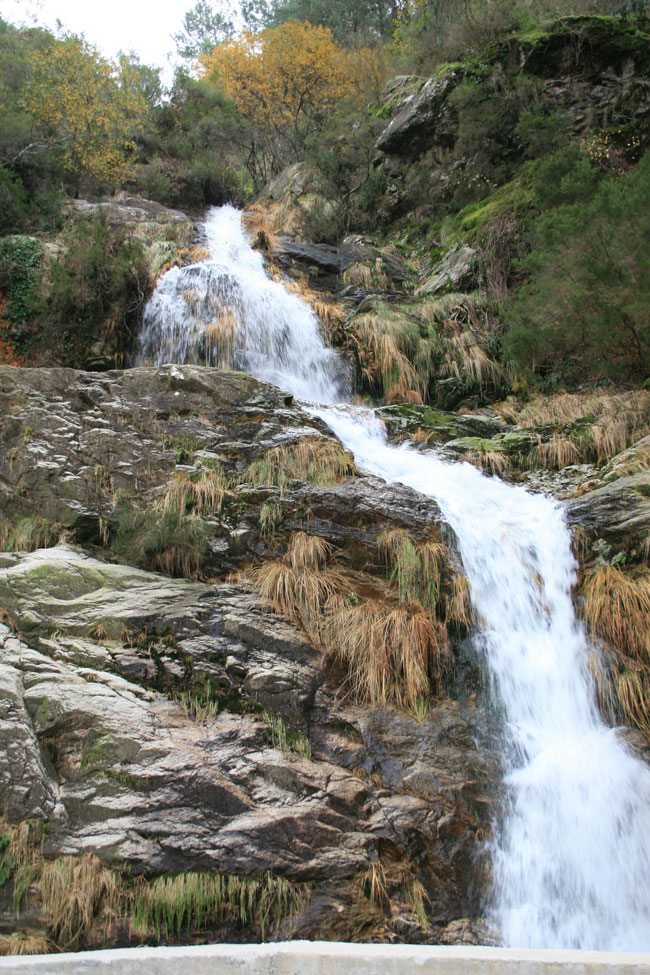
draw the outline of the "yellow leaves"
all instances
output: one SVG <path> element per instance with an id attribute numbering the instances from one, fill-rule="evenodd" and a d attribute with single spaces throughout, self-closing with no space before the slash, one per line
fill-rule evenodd
<path id="1" fill-rule="evenodd" d="M 258 34 L 245 32 L 219 46 L 209 55 L 201 56 L 203 76 L 221 85 L 238 109 L 247 119 L 267 129 L 286 132 L 291 129 L 310 131 L 324 120 L 340 102 L 354 93 L 357 73 L 351 70 L 350 56 L 333 39 L 329 29 L 295 21 L 289 21 L 276 28 L 268 29 Z"/>
<path id="2" fill-rule="evenodd" d="M 130 136 L 141 126 L 146 108 L 143 97 L 129 77 L 127 63 L 118 68 L 102 58 L 80 38 L 69 36 L 32 55 L 33 75 L 24 92 L 25 107 L 37 119 L 51 129 L 64 166 L 75 177 L 87 176 L 111 182 L 121 180 L 127 173 L 134 145 Z"/>

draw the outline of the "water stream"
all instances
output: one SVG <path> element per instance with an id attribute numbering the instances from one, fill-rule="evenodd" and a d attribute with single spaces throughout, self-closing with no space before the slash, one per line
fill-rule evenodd
<path id="1" fill-rule="evenodd" d="M 650 950 L 650 771 L 599 718 L 586 665 L 588 643 L 573 610 L 571 593 L 576 567 L 560 505 L 552 500 L 485 476 L 467 463 L 450 464 L 408 446 L 389 446 L 382 426 L 371 410 L 346 406 L 349 384 L 343 361 L 323 343 L 316 317 L 304 302 L 267 276 L 261 256 L 250 248 L 236 210 L 226 207 L 213 210 L 204 225 L 212 260 L 165 274 L 146 310 L 139 357 L 140 362 L 209 362 L 229 368 L 243 368 L 292 392 L 310 412 L 321 417 L 354 454 L 359 468 L 393 482 L 401 482 L 435 499 L 454 530 L 480 625 L 475 641 L 489 668 L 494 700 L 503 711 L 506 728 L 506 803 L 491 846 L 494 880 L 491 914 L 506 946 Z"/>

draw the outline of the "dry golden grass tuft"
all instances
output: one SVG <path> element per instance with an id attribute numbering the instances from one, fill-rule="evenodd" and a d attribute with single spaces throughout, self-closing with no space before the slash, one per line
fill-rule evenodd
<path id="1" fill-rule="evenodd" d="M 616 675 L 615 682 L 615 693 L 619 710 L 626 722 L 642 731 L 646 737 L 650 739 L 650 676 L 647 671 L 626 669 Z"/>
<path id="2" fill-rule="evenodd" d="M 475 622 L 475 615 L 471 600 L 471 587 L 467 577 L 460 574 L 454 574 L 451 584 L 451 590 L 445 595 L 445 622 L 458 624 L 467 629 L 471 629 Z"/>
<path id="3" fill-rule="evenodd" d="M 446 346 L 440 372 L 444 376 L 456 378 L 460 380 L 469 379 L 482 388 L 489 384 L 498 385 L 503 378 L 503 371 L 500 365 L 490 357 L 479 341 L 483 336 L 483 331 L 474 313 L 470 315 L 471 324 L 469 326 L 464 322 L 454 319 L 447 319 L 444 323 L 443 334 Z"/>
<path id="4" fill-rule="evenodd" d="M 168 271 L 175 267 L 185 267 L 194 264 L 202 263 L 211 259 L 210 251 L 204 247 L 199 245 L 192 245 L 188 247 L 178 248 L 175 252 L 171 260 L 165 262 L 157 273 L 158 278 L 162 277 Z"/>
<path id="5" fill-rule="evenodd" d="M 212 517 L 221 513 L 224 499 L 228 493 L 227 480 L 220 470 L 201 471 L 197 476 L 189 476 L 183 473 L 175 475 L 167 487 L 164 494 L 158 503 L 161 511 L 178 519 L 182 518 L 188 510 L 201 517 Z"/>
<path id="6" fill-rule="evenodd" d="M 203 565 L 203 549 L 191 544 L 172 544 L 154 556 L 152 563 L 152 567 L 166 575 L 176 578 L 198 579 Z"/>
<path id="7" fill-rule="evenodd" d="M 7 937 L 0 938 L 0 956 L 36 955 L 41 954 L 47 954 L 55 950 L 55 946 L 51 940 L 41 933 L 21 931 L 14 933 Z"/>
<path id="8" fill-rule="evenodd" d="M 101 909 L 117 912 L 124 892 L 117 876 L 91 854 L 86 854 L 81 857 L 64 857 L 44 863 L 39 880 L 43 905 L 49 919 L 49 929 L 57 942 L 65 947 L 75 944 L 89 931 Z"/>
<path id="9" fill-rule="evenodd" d="M 643 568 L 630 573 L 615 565 L 602 565 L 589 570 L 585 574 L 582 589 L 584 600 L 584 619 L 592 629 L 614 645 L 619 652 L 639 662 L 650 663 L 650 570 Z"/>
<path id="10" fill-rule="evenodd" d="M 323 437 L 306 437 L 289 445 L 272 448 L 246 468 L 240 479 L 242 483 L 252 482 L 255 487 L 268 486 L 277 486 L 283 495 L 289 480 L 296 479 L 319 485 L 332 485 L 356 474 L 356 469 L 352 455 L 336 441 Z"/>
<path id="11" fill-rule="evenodd" d="M 270 253 L 277 251 L 279 244 L 279 240 L 273 231 L 271 218 L 268 209 L 260 203 L 255 203 L 245 208 L 242 217 L 244 226 L 252 238 L 252 247 Z"/>
<path id="12" fill-rule="evenodd" d="M 263 600 L 277 612 L 299 623 L 314 642 L 320 644 L 324 622 L 323 608 L 330 600 L 348 588 L 345 580 L 338 572 L 326 568 L 326 563 L 332 552 L 332 547 L 322 539 L 299 532 L 293 535 L 283 560 L 266 562 L 251 570 L 250 576 L 253 587 Z"/>
<path id="13" fill-rule="evenodd" d="M 369 867 L 360 878 L 359 883 L 362 891 L 373 903 L 379 907 L 390 906 L 390 900 L 387 890 L 386 875 L 383 866 L 379 860 L 370 863 Z"/>
<path id="14" fill-rule="evenodd" d="M 417 543 L 408 532 L 402 529 L 393 529 L 381 532 L 377 538 L 378 549 L 384 558 L 390 575 L 397 580 L 399 600 L 405 602 L 420 602 L 430 611 L 435 612 L 440 600 L 442 582 L 448 555 L 446 547 L 439 540 L 427 540 Z"/>
<path id="15" fill-rule="evenodd" d="M 423 929 L 427 930 L 429 927 L 429 918 L 427 912 L 427 905 L 430 905 L 431 901 L 423 884 L 416 879 L 412 881 L 409 890 L 409 900 L 412 912 L 417 918 Z"/>
<path id="16" fill-rule="evenodd" d="M 505 473 L 510 470 L 511 464 L 510 458 L 504 451 L 494 450 L 472 450 L 464 453 L 458 460 L 469 463 L 481 470 L 488 471 L 493 474 L 500 475 Z"/>
<path id="17" fill-rule="evenodd" d="M 344 271 L 343 278 L 344 285 L 364 290 L 374 290 L 377 286 L 373 274 L 373 270 L 366 264 L 359 262 L 354 262 Z"/>
<path id="18" fill-rule="evenodd" d="M 636 441 L 650 434 L 650 390 L 615 392 L 599 390 L 591 393 L 564 393 L 549 397 L 538 396 L 521 405 L 512 399 L 494 406 L 504 419 L 524 427 L 547 426 L 556 427 L 555 434 L 560 439 L 564 428 L 579 421 L 579 451 L 583 459 L 590 459 L 601 465 Z"/>
<path id="19" fill-rule="evenodd" d="M 417 394 L 422 402 L 426 399 L 429 382 L 432 374 L 433 346 L 427 339 L 422 338 L 416 325 L 408 318 L 380 304 L 376 309 L 359 315 L 353 320 L 351 336 L 356 346 L 357 353 L 364 376 L 370 387 L 382 392 L 390 400 L 394 395 L 397 401 L 404 401 L 400 396 Z"/>
<path id="20" fill-rule="evenodd" d="M 574 442 L 558 433 L 554 433 L 550 440 L 543 442 L 540 436 L 528 459 L 528 463 L 533 466 L 540 466 L 559 470 L 569 465 L 579 463 L 582 458 L 582 452 Z"/>
<path id="21" fill-rule="evenodd" d="M 228 919 L 237 921 L 242 925 L 254 924 L 264 940 L 269 929 L 282 934 L 294 913 L 302 909 L 309 900 L 310 891 L 307 885 L 293 883 L 282 877 L 267 872 L 256 876 L 239 876 L 224 874 L 191 873 L 159 877 L 152 881 L 136 883 L 130 897 L 132 931 L 141 938 L 180 938 L 182 930 L 198 930 Z"/>
<path id="22" fill-rule="evenodd" d="M 428 430 L 425 428 L 419 428 L 409 435 L 409 439 L 416 444 L 429 444 L 436 436 L 436 430 Z"/>
<path id="23" fill-rule="evenodd" d="M 388 405 L 399 403 L 404 403 L 416 405 L 423 405 L 422 395 L 416 389 L 409 389 L 398 384 L 391 388 L 390 392 L 386 395 L 385 400 Z"/>
<path id="24" fill-rule="evenodd" d="M 487 351 L 488 337 L 487 313 L 468 294 L 454 294 L 395 306 L 374 298 L 371 307 L 352 318 L 346 333 L 356 352 L 363 375 L 370 388 L 382 393 L 387 402 L 426 402 L 431 383 L 435 377 L 454 377 L 468 387 L 501 384 L 504 377 L 503 370 Z"/>
<path id="25" fill-rule="evenodd" d="M 38 515 L 32 515 L 18 520 L 15 527 L 0 519 L 0 551 L 15 552 L 31 552 L 41 548 L 46 548 L 55 546 L 70 537 L 70 533 L 62 524 L 45 520 Z"/>
<path id="26" fill-rule="evenodd" d="M 328 610 L 328 641 L 335 654 L 347 667 L 347 689 L 358 700 L 374 706 L 385 706 L 390 703 L 415 711 L 419 700 L 428 698 L 433 691 L 438 691 L 450 656 L 446 628 L 430 616 L 419 603 L 405 603 L 394 606 L 371 600 L 354 607 L 341 598 L 331 601 Z"/>
<path id="27" fill-rule="evenodd" d="M 310 306 L 324 327 L 330 330 L 343 321 L 345 317 L 344 307 L 339 303 L 328 299 L 328 296 L 321 292 L 316 292 L 311 289 L 306 278 L 300 278 L 290 281 L 283 281 L 285 289 L 299 297 Z"/>

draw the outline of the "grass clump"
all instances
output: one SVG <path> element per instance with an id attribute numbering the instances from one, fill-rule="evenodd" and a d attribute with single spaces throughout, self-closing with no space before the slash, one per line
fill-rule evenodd
<path id="1" fill-rule="evenodd" d="M 348 674 L 346 684 L 350 692 L 356 699 L 375 706 L 385 706 L 390 703 L 415 711 L 420 700 L 428 698 L 432 692 L 440 690 L 443 673 L 449 661 L 450 653 L 446 629 L 443 624 L 432 618 L 419 603 L 407 603 L 391 606 L 377 600 L 369 600 L 356 607 L 338 600 L 329 610 L 330 643 L 336 656 L 346 665 Z"/>
<path id="2" fill-rule="evenodd" d="M 301 625 L 312 642 L 346 669 L 345 687 L 356 699 L 375 706 L 398 705 L 418 714 L 431 695 L 441 690 L 443 677 L 451 658 L 446 623 L 468 625 L 470 620 L 469 588 L 461 582 L 450 584 L 446 570 L 446 549 L 439 541 L 427 540 L 417 543 L 406 531 L 396 529 L 380 534 L 378 544 L 394 586 L 388 598 L 362 598 L 352 590 L 348 577 L 326 566 L 333 551 L 327 541 L 302 533 L 294 534 L 284 557 L 279 561 L 266 563 L 251 571 L 252 586 L 273 609 Z"/>
<path id="3" fill-rule="evenodd" d="M 0 956 L 8 956 L 31 955 L 46 954 L 52 952 L 56 947 L 49 938 L 42 934 L 32 932 L 18 931 L 7 937 L 0 938 Z"/>
<path id="4" fill-rule="evenodd" d="M 290 445 L 271 448 L 247 467 L 241 477 L 242 483 L 251 483 L 256 487 L 279 487 L 282 496 L 290 480 L 294 479 L 317 485 L 333 485 L 357 473 L 352 455 L 336 441 L 323 437 L 306 437 Z"/>
<path id="5" fill-rule="evenodd" d="M 650 740 L 650 675 L 646 669 L 633 670 L 628 668 L 616 674 L 614 685 L 614 691 L 617 707 L 627 723 L 639 729 Z"/>
<path id="6" fill-rule="evenodd" d="M 644 567 L 630 570 L 614 564 L 596 565 L 585 573 L 582 589 L 584 600 L 584 616 L 589 628 L 607 642 L 605 649 L 590 660 L 590 668 L 601 709 L 610 720 L 620 720 L 639 729 L 650 741 L 650 627 L 650 570 Z"/>
<path id="7" fill-rule="evenodd" d="M 32 552 L 42 548 L 54 547 L 67 537 L 68 533 L 62 524 L 44 519 L 37 515 L 33 515 L 19 520 L 13 529 L 7 522 L 0 520 L 0 550 L 7 552 Z"/>
<path id="8" fill-rule="evenodd" d="M 267 536 L 272 534 L 275 529 L 282 521 L 282 510 L 281 505 L 271 499 L 262 503 L 259 518 L 260 529 L 263 535 Z"/>
<path id="9" fill-rule="evenodd" d="M 16 825 L 10 825 L 0 820 L 0 886 L 6 884 L 13 876 L 14 894 L 14 908 L 18 912 L 27 889 L 35 874 L 35 865 L 41 862 L 40 854 L 41 842 L 47 830 L 46 823 L 30 820 L 26 820 Z"/>
<path id="10" fill-rule="evenodd" d="M 511 400 L 496 407 L 506 421 L 516 423 L 525 428 L 550 427 L 551 431 L 538 436 L 538 443 L 531 451 L 526 461 L 529 466 L 547 466 L 559 469 L 569 464 L 591 461 L 601 466 L 634 443 L 650 434 L 650 390 L 640 390 L 613 392 L 599 390 L 588 393 L 564 393 L 549 397 L 535 397 L 523 405 Z M 647 452 L 636 461 L 631 460 L 630 474 L 637 469 L 646 469 Z"/>
<path id="11" fill-rule="evenodd" d="M 120 881 L 115 873 L 107 868 L 94 855 L 86 854 L 81 857 L 64 857 L 44 863 L 39 880 L 43 905 L 49 919 L 49 929 L 57 943 L 63 947 L 74 946 L 88 932 L 102 909 L 118 912 L 123 892 Z"/>
<path id="12" fill-rule="evenodd" d="M 220 516 L 229 493 L 226 479 L 219 469 L 208 469 L 190 475 L 183 473 L 176 474 L 150 508 L 138 509 L 128 503 L 117 514 L 109 548 L 113 557 L 173 576 L 192 578 L 200 576 L 207 551 L 208 526 L 205 521 Z"/>
<path id="13" fill-rule="evenodd" d="M 397 583 L 400 602 L 419 602 L 434 613 L 439 604 L 445 569 L 447 553 L 444 545 L 437 541 L 426 541 L 418 543 L 404 529 L 394 529 L 381 532 L 377 539 L 378 548 L 384 557 L 390 575 Z"/>
<path id="14" fill-rule="evenodd" d="M 268 735 L 271 745 L 284 753 L 292 751 L 309 760 L 312 754 L 310 742 L 306 736 L 299 733 L 291 732 L 281 715 L 273 714 L 265 710 L 260 717 L 269 724 Z"/>
<path id="15" fill-rule="evenodd" d="M 309 889 L 304 885 L 296 885 L 268 871 L 258 876 L 242 877 L 225 874 L 189 873 L 173 876 L 164 876 L 137 884 L 130 897 L 131 923 L 132 931 L 142 938 L 147 938 L 152 931 L 157 940 L 179 938 L 183 930 L 200 930 L 227 920 L 238 921 L 242 926 L 255 925 L 264 941 L 269 930 L 277 931 L 306 901 Z"/>
<path id="16" fill-rule="evenodd" d="M 376 860 L 371 862 L 368 868 L 360 878 L 360 885 L 363 892 L 370 901 L 379 907 L 388 906 L 390 902 L 387 889 L 387 881 L 385 871 L 381 861 Z"/>
<path id="17" fill-rule="evenodd" d="M 417 918 L 421 926 L 425 930 L 429 928 L 429 918 L 427 912 L 427 905 L 430 904 L 430 899 L 423 884 L 415 878 L 409 888 L 409 901 L 412 912 Z"/>
<path id="18" fill-rule="evenodd" d="M 511 464 L 511 459 L 505 451 L 486 448 L 486 449 L 473 450 L 467 451 L 461 455 L 460 460 L 471 464 L 482 470 L 492 474 L 501 475 L 510 470 Z"/>
<path id="19" fill-rule="evenodd" d="M 421 405 L 426 399 L 430 382 L 434 375 L 438 346 L 435 336 L 429 336 L 426 327 L 421 329 L 413 317 L 401 309 L 392 308 L 381 302 L 376 302 L 370 310 L 354 317 L 350 334 L 358 358 L 363 381 L 370 390 L 384 396 L 387 402 L 408 402 Z"/>
<path id="20" fill-rule="evenodd" d="M 202 568 L 207 548 L 207 536 L 205 524 L 202 518 L 196 514 L 180 515 L 171 511 L 161 513 L 157 510 L 139 510 L 132 509 L 118 514 L 116 534 L 111 543 L 111 552 L 117 559 L 141 565 L 145 568 L 160 571 L 168 575 L 192 578 L 198 577 Z"/>
<path id="21" fill-rule="evenodd" d="M 216 717 L 222 706 L 222 696 L 206 674 L 202 674 L 199 679 L 194 681 L 189 689 L 173 693 L 174 699 L 180 703 L 188 717 L 201 724 Z"/>
<path id="22" fill-rule="evenodd" d="M 585 619 L 591 628 L 614 645 L 618 651 L 640 662 L 650 663 L 650 570 L 644 568 L 633 572 L 626 571 L 618 565 L 601 565 L 587 571 L 583 582 L 584 608 Z"/>
<path id="23" fill-rule="evenodd" d="M 285 555 L 281 560 L 266 562 L 251 571 L 253 589 L 277 612 L 297 622 L 316 643 L 320 642 L 323 621 L 322 608 L 332 597 L 346 590 L 346 582 L 339 573 L 326 567 L 326 563 L 332 552 L 332 547 L 322 539 L 299 532 L 293 535 Z"/>
<path id="24" fill-rule="evenodd" d="M 358 360 L 362 383 L 372 394 L 383 396 L 386 403 L 409 403 L 417 405 L 427 402 L 435 390 L 436 379 L 457 379 L 459 392 L 477 390 L 482 394 L 489 388 L 497 388 L 503 383 L 503 371 L 489 350 L 490 344 L 487 311 L 478 299 L 466 294 L 448 294 L 435 297 L 422 297 L 396 307 L 377 300 L 371 306 L 353 318 L 346 333 L 349 342 Z"/>
<path id="25" fill-rule="evenodd" d="M 221 470 L 201 470 L 197 476 L 189 476 L 185 474 L 177 474 L 168 485 L 159 504 L 163 514 L 170 514 L 179 520 L 188 512 L 207 518 L 216 516 L 221 513 L 225 497 L 228 493 L 227 481 Z"/>
<path id="26" fill-rule="evenodd" d="M 582 458 L 582 452 L 576 443 L 556 431 L 549 440 L 544 441 L 538 436 L 537 443 L 532 449 L 526 460 L 526 466 L 539 467 L 560 470 L 569 465 L 579 463 Z"/>

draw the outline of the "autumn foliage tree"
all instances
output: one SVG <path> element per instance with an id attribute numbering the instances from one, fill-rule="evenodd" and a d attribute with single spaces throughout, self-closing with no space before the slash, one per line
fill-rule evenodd
<path id="1" fill-rule="evenodd" d="M 333 38 L 330 29 L 289 21 L 277 27 L 265 30 L 258 34 L 246 32 L 216 47 L 212 53 L 201 57 L 203 76 L 221 87 L 250 125 L 247 140 L 247 167 L 255 185 L 259 186 L 289 163 L 301 158 L 308 138 L 319 130 L 341 102 L 354 94 L 357 89 L 357 62 Z"/>
<path id="2" fill-rule="evenodd" d="M 46 130 L 73 189 L 87 183 L 116 185 L 127 177 L 134 149 L 133 135 L 140 126 L 147 107 L 141 88 L 132 72 L 132 67 L 126 58 L 117 66 L 105 60 L 81 38 L 69 36 L 35 52 L 32 56 L 32 74 L 24 93 L 24 106 Z"/>

